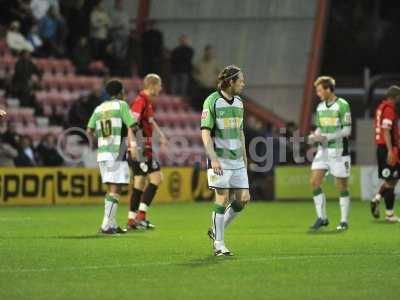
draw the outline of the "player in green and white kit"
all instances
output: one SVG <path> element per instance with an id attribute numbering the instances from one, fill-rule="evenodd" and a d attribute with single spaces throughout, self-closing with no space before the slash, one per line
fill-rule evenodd
<path id="1" fill-rule="evenodd" d="M 87 133 L 91 136 L 97 136 L 98 148 L 97 159 L 103 183 L 107 184 L 107 193 L 105 197 L 105 209 L 103 221 L 99 232 L 106 234 L 115 234 L 127 232 L 117 225 L 116 218 L 121 186 L 129 184 L 130 180 L 129 167 L 126 158 L 126 149 L 127 151 L 126 137 L 128 136 L 130 153 L 133 159 L 137 157 L 136 143 L 132 128 L 136 125 L 136 120 L 131 113 L 128 104 L 124 100 L 124 89 L 122 83 L 116 80 L 111 80 L 106 85 L 106 90 L 111 99 L 96 107 L 87 125 Z"/>
<path id="2" fill-rule="evenodd" d="M 244 87 L 244 78 L 241 69 L 235 66 L 228 66 L 218 75 L 218 90 L 210 95 L 204 102 L 201 123 L 202 140 L 208 156 L 208 169 L 207 171 L 209 187 L 215 190 L 215 202 L 212 214 L 212 221 L 213 227 L 209 229 L 208 234 L 213 241 L 214 251 L 215 256 L 228 256 L 233 254 L 226 247 L 224 241 L 224 230 L 233 220 L 244 207 L 246 203 L 250 200 L 248 179 L 247 172 L 247 161 L 243 128 L 243 114 L 244 112 L 242 100 L 238 95 Z M 231 195 L 235 200 L 229 199 Z"/>
<path id="3" fill-rule="evenodd" d="M 351 133 L 351 116 L 350 107 L 347 101 L 334 95 L 335 81 L 332 77 L 322 76 L 317 79 L 314 84 L 317 94 L 321 101 L 317 108 L 316 115 L 316 123 L 317 129 L 309 137 L 309 141 L 313 143 L 319 143 L 318 150 L 311 166 L 311 178 L 310 182 L 313 189 L 314 202 L 318 219 L 310 229 L 317 230 L 329 224 L 326 211 L 326 198 L 321 188 L 321 184 L 326 172 L 329 172 L 335 177 L 340 193 L 339 203 L 340 202 L 341 217 L 340 224 L 336 227 L 339 231 L 348 229 L 348 217 L 350 206 L 350 198 L 348 190 L 348 177 L 350 176 L 351 162 L 348 146 L 348 138 Z"/>

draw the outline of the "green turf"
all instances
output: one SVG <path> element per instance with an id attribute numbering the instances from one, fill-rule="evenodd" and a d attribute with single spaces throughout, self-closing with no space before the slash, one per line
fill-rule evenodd
<path id="1" fill-rule="evenodd" d="M 328 208 L 331 224 L 325 231 L 315 234 L 307 234 L 307 228 L 315 219 L 312 203 L 252 203 L 226 232 L 226 243 L 237 256 L 230 258 L 216 258 L 212 256 L 210 243 L 206 236 L 206 230 L 210 222 L 210 204 L 155 205 L 151 211 L 151 218 L 158 228 L 151 232 L 139 232 L 117 237 L 98 237 L 95 233 L 102 218 L 102 206 L 78 206 L 23 208 L 0 208 L 0 299 L 175 299 L 384 299 L 397 298 L 400 291 L 400 224 L 387 224 L 382 221 L 372 221 L 366 203 L 354 203 L 351 214 L 350 231 L 338 234 L 334 229 L 338 221 L 339 210 L 337 202 L 330 202 Z M 119 209 L 119 222 L 125 222 L 126 206 Z"/>

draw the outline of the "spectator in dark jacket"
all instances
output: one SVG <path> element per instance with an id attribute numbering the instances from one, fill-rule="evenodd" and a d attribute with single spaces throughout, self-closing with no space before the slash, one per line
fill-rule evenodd
<path id="1" fill-rule="evenodd" d="M 173 50 L 171 54 L 171 93 L 179 95 L 187 95 L 187 90 L 192 70 L 192 60 L 194 55 L 194 51 L 188 44 L 187 35 L 182 35 L 179 39 L 180 45 Z"/>
<path id="2" fill-rule="evenodd" d="M 22 106 L 35 107 L 34 98 L 32 92 L 33 87 L 38 83 L 42 75 L 40 71 L 37 67 L 32 61 L 30 53 L 27 51 L 23 51 L 20 53 L 20 57 L 16 63 L 14 75 L 12 79 L 11 87 L 12 95 L 18 98 L 21 102 Z"/>
<path id="3" fill-rule="evenodd" d="M 80 37 L 78 44 L 74 49 L 73 54 L 73 61 L 75 65 L 76 69 L 76 72 L 79 74 L 86 75 L 90 75 L 90 71 L 89 66 L 92 60 L 91 50 L 86 37 Z"/>
<path id="4" fill-rule="evenodd" d="M 16 123 L 12 122 L 8 122 L 6 125 L 7 127 L 6 131 L 2 134 L 2 141 L 9 144 L 10 145 L 14 148 L 17 149 L 20 142 L 20 135 L 17 133 L 16 128 Z"/>
<path id="5" fill-rule="evenodd" d="M 34 150 L 32 139 L 28 136 L 26 135 L 21 137 L 21 140 L 20 145 L 18 149 L 18 155 L 15 159 L 15 166 L 20 167 L 28 167 L 37 166 L 38 164 L 38 158 L 35 149 Z"/>
<path id="6" fill-rule="evenodd" d="M 43 138 L 40 143 L 36 149 L 39 159 L 41 165 L 46 166 L 59 166 L 63 165 L 63 159 L 60 155 L 57 150 L 56 139 L 54 135 L 50 133 L 43 137 Z"/>
<path id="7" fill-rule="evenodd" d="M 140 75 L 143 77 L 149 73 L 153 73 L 160 74 L 161 67 L 163 56 L 163 34 L 158 29 L 154 28 L 154 21 L 149 21 L 147 24 L 147 30 L 143 33 L 142 38 L 142 42 L 143 64 L 142 72 Z"/>

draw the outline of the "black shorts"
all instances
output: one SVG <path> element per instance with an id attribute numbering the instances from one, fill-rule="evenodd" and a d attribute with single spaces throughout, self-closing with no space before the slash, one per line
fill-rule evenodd
<path id="1" fill-rule="evenodd" d="M 152 158 L 146 158 L 146 160 L 142 161 L 134 161 L 130 160 L 129 163 L 131 167 L 133 172 L 133 176 L 145 176 L 152 173 L 159 171 L 160 171 L 160 164 L 156 159 Z"/>
<path id="2" fill-rule="evenodd" d="M 377 148 L 377 154 L 378 170 L 379 178 L 385 180 L 395 180 L 399 179 L 400 171 L 400 165 L 398 164 L 394 166 L 391 166 L 387 164 L 387 159 L 388 151 L 385 145 L 378 145 Z"/>

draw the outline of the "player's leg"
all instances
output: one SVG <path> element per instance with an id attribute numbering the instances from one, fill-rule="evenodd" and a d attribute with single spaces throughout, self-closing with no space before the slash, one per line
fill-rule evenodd
<path id="1" fill-rule="evenodd" d="M 137 229 L 137 227 L 136 220 L 141 199 L 145 185 L 145 176 L 141 175 L 138 175 L 133 177 L 133 187 L 130 200 L 130 209 L 128 215 L 128 221 L 127 228 L 132 230 Z"/>
<path id="2" fill-rule="evenodd" d="M 234 192 L 235 194 L 234 201 L 232 201 L 226 209 L 224 215 L 224 228 L 226 229 L 239 214 L 245 207 L 246 205 L 250 200 L 250 194 L 248 189 L 235 189 Z"/>
<path id="3" fill-rule="evenodd" d="M 316 222 L 309 229 L 318 230 L 323 226 L 327 226 L 329 224 L 326 211 L 326 198 L 321 187 L 322 182 L 326 172 L 326 169 L 312 169 L 310 179 L 310 184 L 313 191 L 313 198 L 317 216 Z"/>
<path id="4" fill-rule="evenodd" d="M 374 218 L 379 219 L 380 215 L 379 205 L 382 198 L 385 190 L 386 188 L 386 184 L 384 181 L 380 186 L 378 191 L 376 195 L 372 198 L 370 206 L 371 208 L 371 213 Z"/>
<path id="5" fill-rule="evenodd" d="M 333 156 L 328 159 L 329 167 L 331 174 L 335 177 L 336 181 L 337 188 L 340 194 L 339 199 L 340 206 L 341 216 L 340 224 L 337 226 L 337 230 L 344 230 L 348 229 L 348 217 L 350 209 L 350 195 L 348 189 L 348 178 L 350 177 L 351 165 L 351 160 L 350 156 L 346 155 L 347 156 Z"/>
<path id="6" fill-rule="evenodd" d="M 103 220 L 100 232 L 107 234 L 120 233 L 124 233 L 124 231 L 118 227 L 116 220 L 116 216 L 120 197 L 120 193 L 121 187 L 119 184 L 109 183 L 107 185 L 107 193 L 105 197 L 105 207 Z"/>
<path id="7" fill-rule="evenodd" d="M 348 178 L 342 178 L 336 177 L 336 184 L 338 189 L 340 193 L 339 201 L 340 205 L 341 217 L 340 223 L 337 227 L 338 230 L 344 230 L 348 229 L 348 217 L 350 209 L 350 195 L 348 191 Z"/>
<path id="8" fill-rule="evenodd" d="M 244 208 L 250 199 L 249 187 L 248 180 L 247 171 L 244 167 L 243 169 L 234 170 L 230 180 L 230 186 L 235 188 L 233 189 L 234 193 L 233 201 L 229 205 L 225 211 L 224 218 L 224 223 L 225 229 L 233 220 Z"/>
<path id="9" fill-rule="evenodd" d="M 383 196 L 385 204 L 386 209 L 385 212 L 385 219 L 389 222 L 400 222 L 400 218 L 394 214 L 394 208 L 395 196 L 394 191 L 395 187 L 397 184 L 398 180 L 397 179 L 394 179 L 390 180 L 385 180 L 385 188 L 383 192 Z"/>
<path id="10" fill-rule="evenodd" d="M 157 191 L 163 180 L 163 175 L 160 171 L 156 171 L 149 174 L 148 177 L 149 182 L 148 183 L 144 190 L 139 208 L 138 216 L 137 218 L 142 224 L 144 226 L 148 229 L 153 229 L 156 227 L 147 220 L 147 213 L 150 206 L 155 196 Z"/>
<path id="11" fill-rule="evenodd" d="M 225 247 L 224 238 L 224 220 L 225 208 L 228 201 L 229 195 L 229 189 L 215 188 L 215 200 L 213 208 L 212 217 L 212 222 L 213 230 L 215 234 L 214 247 L 214 252 L 216 256 L 227 255 L 231 254 L 229 250 Z"/>
<path id="12" fill-rule="evenodd" d="M 380 179 L 384 180 L 383 189 L 381 193 L 385 203 L 386 208 L 385 215 L 385 219 L 390 222 L 399 222 L 399 217 L 395 216 L 393 211 L 395 198 L 394 189 L 398 181 L 400 169 L 400 165 L 394 166 L 390 166 L 387 162 L 387 151 L 386 147 L 377 147 L 378 175 Z M 371 201 L 371 210 L 374 209 L 379 211 L 378 207 L 373 207 L 375 203 Z"/>

